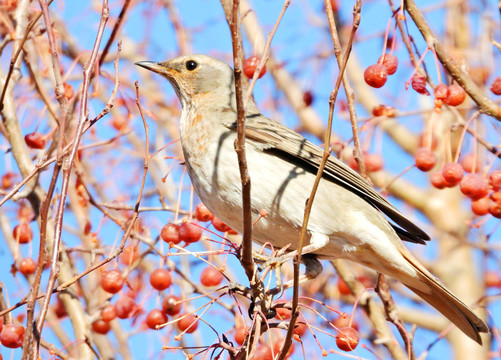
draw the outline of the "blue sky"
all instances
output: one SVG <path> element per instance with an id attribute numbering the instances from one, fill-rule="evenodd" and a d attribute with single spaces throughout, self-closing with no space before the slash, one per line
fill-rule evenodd
<path id="1" fill-rule="evenodd" d="M 335 83 L 336 68 L 333 57 L 321 62 L 315 55 L 324 50 L 322 46 L 331 46 L 325 20 L 322 16 L 323 1 L 293 1 L 273 41 L 273 52 L 296 77 L 305 90 L 312 90 L 315 96 L 314 109 L 326 120 L 328 112 L 328 97 Z M 136 59 L 124 59 L 120 61 L 120 69 L 131 82 L 140 79 L 139 70 L 132 63 L 142 60 L 165 60 L 178 54 L 174 30 L 165 9 L 158 10 L 151 1 L 146 1 L 133 8 L 118 39 L 124 41 L 123 46 L 141 46 L 145 51 Z M 192 48 L 195 53 L 206 53 L 226 60 L 231 52 L 231 42 L 227 25 L 219 2 L 204 0 L 189 0 L 176 2 L 180 18 L 190 35 Z M 391 15 L 386 2 L 371 1 L 363 4 L 362 21 L 356 37 L 362 40 L 356 44 L 355 49 L 361 63 L 365 66 L 375 63 L 381 54 L 382 36 Z M 59 1 L 51 6 L 53 12 L 68 21 L 69 30 L 77 40 L 81 49 L 90 50 L 95 39 L 95 30 L 99 21 L 99 14 L 89 8 L 88 1 Z M 424 102 L 431 101 L 411 91 L 406 92 L 403 85 L 413 71 L 400 41 L 396 51 L 401 61 L 399 69 L 377 93 L 402 111 L 415 109 Z M 131 348 L 135 359 L 156 358 L 184 359 L 181 353 L 161 351 L 161 345 L 167 342 L 163 333 L 150 331 L 132 335 Z M 267 75 L 258 82 L 255 91 L 256 99 L 266 115 L 266 103 L 270 97 L 275 100 L 282 120 L 290 127 L 298 126 L 298 119 L 289 109 L 276 89 L 271 77 Z M 381 134 L 382 147 L 387 169 L 398 174 L 412 162 L 411 156 L 402 153 L 398 147 Z M 253 9 L 265 31 L 270 31 L 282 6 L 282 1 L 253 1 Z M 415 346 L 418 355 L 436 336 L 418 329 Z M 160 227 L 172 214 L 153 214 L 144 221 L 153 226 L 152 234 L 157 234 Z M 433 349 L 428 359 L 450 358 L 451 354 L 445 342 L 441 340 Z M 426 15 L 437 32 L 442 30 L 444 14 L 442 10 L 435 10 Z M 334 123 L 335 132 L 345 139 L 351 138 L 349 122 L 339 118 Z M 0 245 L 0 271 L 7 275 L 11 264 L 10 253 Z M 117 182 L 117 193 L 135 183 L 137 179 L 130 177 L 126 167 L 123 171 L 123 183 Z M 422 121 L 418 116 L 401 119 L 405 125 L 417 132 L 422 127 Z M 404 175 L 406 179 L 424 185 L 427 177 L 415 169 Z M 347 25 L 351 24 L 352 2 L 343 2 L 341 18 Z M 199 335 L 208 346 L 215 338 L 212 332 L 201 324 Z M 231 318 L 221 309 L 215 312 L 220 315 L 223 331 L 232 329 Z M 99 138 L 111 137 L 114 133 L 106 121 L 97 130 Z M 4 280 L 8 289 L 15 289 L 18 283 L 25 289 L 26 283 L 18 278 L 14 280 L 9 276 Z M 99 162 L 96 171 L 97 177 L 107 177 L 114 167 L 107 168 L 105 164 Z M 479 16 L 473 15 L 470 20 L 474 35 L 483 29 Z M 203 267 L 190 257 L 193 278 L 197 279 Z M 104 229 L 101 236 L 108 236 L 110 245 L 118 235 L 116 229 Z M 421 52 L 426 46 L 411 24 L 410 29 Z M 165 80 L 162 86 L 166 99 L 172 100 L 174 92 Z M 140 166 L 140 161 L 128 159 L 125 153 L 116 159 L 132 166 Z M 112 19 L 117 15 L 122 2 L 113 0 L 110 4 Z M 359 348 L 356 354 L 362 358 L 375 358 L 370 352 Z M 149 307 L 158 305 L 159 297 L 149 296 L 146 303 Z M 99 101 L 93 100 L 90 113 L 100 111 L 102 105 Z M 0 159 L 0 165 L 4 168 L 12 161 L 7 154 L 4 159 Z M 242 272 L 234 259 L 230 259 L 233 269 L 242 276 Z M 66 219 L 68 226 L 75 226 L 75 220 L 68 212 Z M 436 249 L 432 243 L 424 251 L 432 257 Z M 430 53 L 426 59 L 427 65 L 434 70 L 433 58 Z M 133 92 L 124 85 L 120 91 L 128 96 L 133 96 Z M 10 299 L 19 299 L 24 293 L 9 293 Z M 324 339 L 324 346 L 334 348 L 334 341 Z M 172 175 L 177 181 L 181 175 L 180 167 L 176 167 L 177 171 Z M 423 8 L 432 5 L 435 1 L 420 1 Z M 489 232 L 497 224 L 492 219 L 486 228 Z M 364 118 L 369 115 L 360 107 L 358 116 Z M 136 115 L 132 122 L 140 128 L 140 119 Z M 251 46 L 246 41 L 245 49 L 248 54 L 252 53 Z M 123 326 L 132 332 L 135 328 L 127 326 L 128 321 L 122 321 Z M 491 141 L 497 143 L 497 134 L 490 133 Z M 8 55 L 3 54 L 1 59 L 4 66 L 8 60 Z M 65 240 L 70 244 L 77 240 L 69 235 Z M 485 5 L 496 9 L 494 1 L 488 1 Z M 190 197 L 183 196 L 183 203 L 186 208 Z M 345 358 L 341 355 L 328 355 L 330 359 Z M 350 311 L 351 306 L 337 305 L 346 311 Z M 62 325 L 71 332 L 67 319 Z M 294 358 L 301 359 L 300 351 L 296 351 Z M 313 340 L 310 334 L 306 343 L 312 344 Z M 109 37 L 110 29 L 109 25 L 104 38 Z M 367 335 L 367 329 L 362 328 L 361 335 Z M 103 67 L 112 73 L 110 64 Z M 394 202 L 401 208 L 405 208 L 399 201 Z M 414 214 L 421 221 L 427 221 L 421 216 Z M 4 209 L 14 208 L 11 202 Z M 152 122 L 151 126 L 153 134 L 156 125 Z M 73 70 L 76 78 L 80 70 Z M 6 357 L 7 353 L 3 349 L 1 354 Z M 204 304 L 202 299 L 194 304 Z M 430 70 L 433 77 L 437 71 Z"/>

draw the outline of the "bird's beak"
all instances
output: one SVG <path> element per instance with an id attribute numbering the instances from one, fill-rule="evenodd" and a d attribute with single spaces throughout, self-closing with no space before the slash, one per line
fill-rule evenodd
<path id="1" fill-rule="evenodd" d="M 167 69 L 159 64 L 159 63 L 148 61 L 139 61 L 141 62 L 136 62 L 135 65 L 142 67 L 156 73 L 164 75 L 167 73 Z"/>

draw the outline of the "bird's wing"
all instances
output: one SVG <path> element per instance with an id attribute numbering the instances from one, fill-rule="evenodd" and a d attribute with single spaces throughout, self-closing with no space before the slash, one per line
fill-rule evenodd
<path id="1" fill-rule="evenodd" d="M 263 144 L 263 151 L 272 152 L 293 163 L 309 164 L 313 171 L 317 170 L 322 160 L 324 150 L 306 140 L 303 136 L 283 125 L 267 118 L 260 114 L 251 114 L 246 116 L 246 138 L 254 141 Z M 426 233 L 403 215 L 365 180 L 356 172 L 335 157 L 330 156 L 326 163 L 324 171 L 324 178 L 328 179 L 353 192 L 388 216 L 393 221 L 400 227 L 392 225 L 401 239 L 417 243 L 425 244 L 430 238 Z M 236 123 L 228 124 L 228 127 L 236 130 Z"/>

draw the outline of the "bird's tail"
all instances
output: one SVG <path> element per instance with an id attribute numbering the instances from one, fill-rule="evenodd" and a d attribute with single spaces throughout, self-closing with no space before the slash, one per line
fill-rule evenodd
<path id="1" fill-rule="evenodd" d="M 426 269 L 409 254 L 403 254 L 416 270 L 420 279 L 420 288 L 404 283 L 406 286 L 440 312 L 448 319 L 459 328 L 462 332 L 481 345 L 482 343 L 480 333 L 489 331 L 487 325 L 465 304 L 453 294 L 443 285 Z"/>

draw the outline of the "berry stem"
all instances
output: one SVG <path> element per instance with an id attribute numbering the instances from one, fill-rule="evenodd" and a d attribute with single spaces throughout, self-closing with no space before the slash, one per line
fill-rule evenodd
<path id="1" fill-rule="evenodd" d="M 393 30 L 392 42 L 391 45 L 390 54 L 393 54 L 396 42 L 397 31 L 397 23 L 395 20 L 395 24 Z"/>
<path id="2" fill-rule="evenodd" d="M 477 111 L 467 122 L 464 126 L 458 144 L 459 144 L 454 158 L 454 162 L 458 162 L 459 157 L 462 143 L 463 143 L 466 132 L 471 122 L 476 119 L 479 114 Z M 473 169 L 475 169 L 476 154 L 476 147 L 474 144 L 474 165 Z"/>
<path id="3" fill-rule="evenodd" d="M 188 168 L 184 167 L 179 184 L 179 191 L 175 209 L 174 218 L 174 223 L 177 223 L 179 214 L 179 211 L 181 207 L 180 202 L 181 204 L 181 199 L 182 191 L 183 185 L 182 187 L 183 182 L 187 169 Z M 190 214 L 191 216 L 191 211 Z"/>
<path id="4" fill-rule="evenodd" d="M 436 52 L 434 48 L 431 49 L 434 56 L 435 61 L 437 70 L 437 74 L 438 82 L 440 85 L 442 82 L 440 67 L 440 63 L 437 56 Z"/>
<path id="5" fill-rule="evenodd" d="M 387 43 L 389 32 L 391 21 L 392 23 L 393 15 L 388 21 L 385 33 L 383 44 L 383 50 L 382 54 L 381 61 L 377 63 L 379 63 L 382 64 L 384 59 L 385 53 L 386 53 Z"/>
<path id="6" fill-rule="evenodd" d="M 451 129 L 448 129 L 450 130 L 446 132 L 444 139 L 445 155 L 446 159 L 446 163 L 448 163 L 452 161 L 452 153 L 451 134 Z"/>

